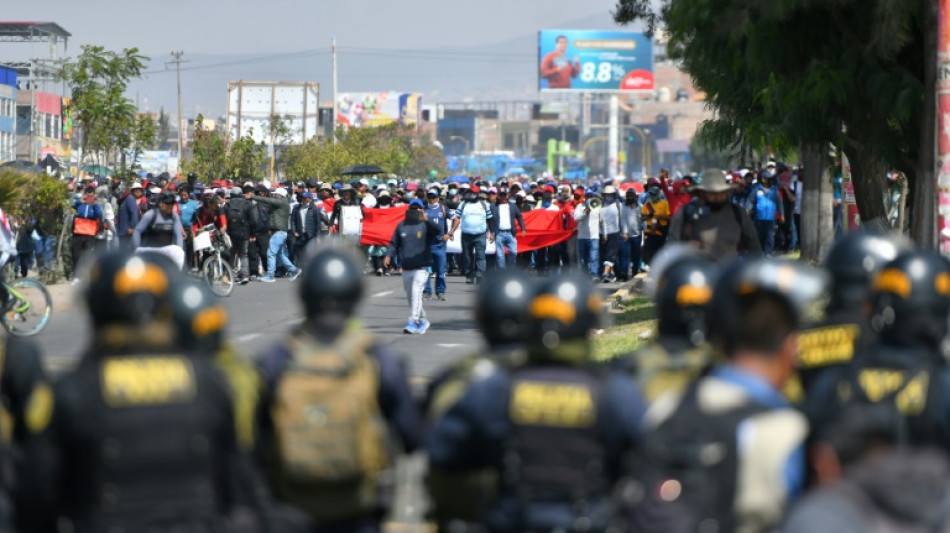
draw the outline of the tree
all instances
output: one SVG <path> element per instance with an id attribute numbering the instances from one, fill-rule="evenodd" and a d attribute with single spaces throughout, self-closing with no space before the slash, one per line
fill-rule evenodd
<path id="1" fill-rule="evenodd" d="M 657 5 L 649 0 L 619 0 L 614 16 L 621 23 L 644 18 L 652 29 L 661 25 L 669 32 L 669 54 L 684 65 L 718 117 L 701 128 L 700 135 L 719 146 L 743 152 L 766 146 L 788 152 L 803 146 L 824 147 L 830 142 L 844 151 L 853 164 L 856 199 L 863 224 L 882 223 L 887 214 L 882 199 L 883 169 L 898 169 L 909 177 L 915 192 L 933 198 L 932 177 L 917 177 L 931 149 L 919 142 L 927 129 L 933 129 L 930 109 L 924 106 L 925 66 L 934 62 L 924 41 L 930 27 L 931 16 L 921 0 L 869 0 L 861 3 L 848 0 L 775 0 L 767 2 L 748 0 L 665 0 Z M 933 245 L 924 230 L 914 225 L 913 237 L 922 244 Z"/>
<path id="2" fill-rule="evenodd" d="M 280 167 L 278 156 L 277 145 L 283 146 L 289 143 L 295 132 L 290 125 L 294 119 L 290 114 L 282 116 L 273 113 L 265 124 L 265 130 L 270 140 L 271 153 L 270 164 L 270 174 L 272 179 Z"/>
<path id="3" fill-rule="evenodd" d="M 132 160 L 129 166 L 134 169 L 137 165 L 138 159 L 142 152 L 148 149 L 149 147 L 154 146 L 158 131 L 157 123 L 151 117 L 143 115 L 136 118 L 134 126 L 131 136 L 131 146 Z"/>
<path id="4" fill-rule="evenodd" d="M 134 127 L 136 110 L 133 102 L 124 95 L 129 82 L 140 77 L 147 58 L 139 54 L 137 48 L 125 49 L 120 53 L 105 50 L 102 46 L 83 45 L 81 53 L 76 59 L 65 63 L 60 74 L 63 81 L 71 88 L 70 108 L 74 122 L 79 126 L 81 151 L 84 160 L 91 153 L 95 154 L 100 164 L 108 163 L 110 159 L 131 145 L 131 136 L 128 132 Z"/>
<path id="5" fill-rule="evenodd" d="M 171 127 L 169 115 L 165 112 L 163 107 L 160 109 L 158 117 L 156 121 L 157 129 L 157 135 L 154 143 L 152 149 L 159 150 L 165 149 L 168 140 L 171 134 Z"/>
<path id="6" fill-rule="evenodd" d="M 253 130 L 251 129 L 248 134 L 232 143 L 227 158 L 225 171 L 229 179 L 242 181 L 254 179 L 260 175 L 265 155 L 265 144 L 253 141 Z"/>
<path id="7" fill-rule="evenodd" d="M 189 144 L 191 156 L 180 163 L 181 168 L 184 173 L 194 173 L 202 180 L 212 181 L 223 176 L 227 165 L 227 145 L 221 134 L 216 131 L 208 131 L 203 126 L 203 115 L 198 115 L 195 122 L 195 128 L 193 138 Z"/>

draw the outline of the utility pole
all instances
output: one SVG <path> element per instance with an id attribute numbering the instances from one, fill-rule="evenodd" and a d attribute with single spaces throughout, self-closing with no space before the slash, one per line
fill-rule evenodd
<path id="1" fill-rule="evenodd" d="M 183 155 L 183 138 L 182 113 L 182 100 L 181 83 L 180 66 L 182 62 L 186 63 L 189 61 L 182 61 L 183 50 L 170 53 L 174 57 L 173 61 L 166 63 L 166 66 L 173 63 L 176 65 L 177 77 L 178 109 L 178 159 L 180 165 Z"/>
<path id="2" fill-rule="evenodd" d="M 336 38 L 334 35 L 331 42 L 332 54 L 332 97 L 333 101 L 332 122 L 332 130 L 331 135 L 334 145 L 336 142 L 335 132 L 337 125 L 338 102 L 337 93 L 338 87 L 337 64 L 337 53 Z"/>

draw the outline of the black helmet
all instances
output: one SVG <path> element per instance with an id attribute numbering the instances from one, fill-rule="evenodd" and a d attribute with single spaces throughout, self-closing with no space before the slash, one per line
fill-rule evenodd
<path id="1" fill-rule="evenodd" d="M 938 347 L 947 334 L 950 315 L 950 261 L 934 251 L 913 251 L 904 253 L 885 265 L 873 282 L 872 304 L 873 308 L 872 325 L 880 332 L 882 340 L 898 345 L 909 345 L 923 341 L 929 347 Z"/>
<path id="2" fill-rule="evenodd" d="M 175 204 L 177 200 L 174 192 L 167 191 L 162 193 L 159 197 L 159 204 Z"/>
<path id="3" fill-rule="evenodd" d="M 533 280 L 521 269 L 501 269 L 489 273 L 479 287 L 475 308 L 476 320 L 482 334 L 491 346 L 523 344 L 527 341 L 528 335 L 527 323 L 529 306 L 535 291 Z"/>
<path id="4" fill-rule="evenodd" d="M 532 344 L 530 348 L 531 355 L 561 360 L 565 362 L 577 363 L 588 357 L 587 340 L 589 331 L 597 325 L 601 308 L 601 298 L 592 285 L 588 277 L 578 272 L 573 272 L 552 277 L 541 284 L 532 299 L 529 306 L 528 330 Z M 579 343 L 570 341 L 583 341 L 583 349 L 575 350 Z"/>
<path id="5" fill-rule="evenodd" d="M 363 280 L 361 262 L 348 251 L 338 247 L 327 247 L 316 252 L 304 268 L 300 294 L 308 318 L 329 313 L 351 315 L 362 297 L 363 289 Z"/>
<path id="6" fill-rule="evenodd" d="M 774 296 L 783 308 L 791 328 L 796 328 L 803 314 L 824 292 L 827 282 L 823 272 L 798 262 L 768 258 L 757 258 L 748 260 L 738 259 L 723 271 L 714 287 L 712 299 L 709 306 L 712 312 L 707 314 L 708 331 L 713 341 L 729 352 L 738 338 L 749 338 L 750 326 L 743 322 L 744 310 L 743 305 L 759 295 Z"/>
<path id="7" fill-rule="evenodd" d="M 880 231 L 862 231 L 849 234 L 836 242 L 825 259 L 823 265 L 828 271 L 831 277 L 831 299 L 828 305 L 828 310 L 842 310 L 859 309 L 869 302 L 873 280 L 883 265 L 895 259 L 900 253 L 909 249 L 909 245 L 894 234 Z"/>
<path id="8" fill-rule="evenodd" d="M 126 251 L 113 251 L 105 254 L 94 260 L 88 271 L 88 284 L 83 294 L 95 328 L 116 324 L 120 324 L 139 327 L 171 319 L 170 295 L 173 285 L 178 281 L 180 274 L 176 266 L 167 258 L 161 255 L 148 253 L 133 255 Z"/>
<path id="9" fill-rule="evenodd" d="M 209 354 L 220 349 L 228 316 L 225 307 L 205 283 L 184 282 L 176 284 L 170 295 L 173 316 L 179 344 L 188 351 Z"/>
<path id="10" fill-rule="evenodd" d="M 720 270 L 715 262 L 700 256 L 688 256 L 679 259 L 665 268 L 658 280 L 655 297 L 659 322 L 658 328 L 660 334 L 684 339 L 695 345 L 699 345 L 706 340 L 707 331 L 706 314 Z"/>

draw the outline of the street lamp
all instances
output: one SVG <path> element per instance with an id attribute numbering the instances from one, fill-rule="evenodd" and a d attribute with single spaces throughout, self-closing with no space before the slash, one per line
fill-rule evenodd
<path id="1" fill-rule="evenodd" d="M 449 140 L 460 140 L 465 143 L 465 151 L 467 155 L 470 151 L 470 144 L 469 140 L 464 137 L 454 135 L 449 137 Z"/>

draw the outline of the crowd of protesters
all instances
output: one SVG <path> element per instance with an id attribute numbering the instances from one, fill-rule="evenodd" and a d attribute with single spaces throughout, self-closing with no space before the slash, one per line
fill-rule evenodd
<path id="1" fill-rule="evenodd" d="M 354 180 L 281 182 L 217 180 L 206 182 L 197 177 L 148 176 L 131 184 L 115 179 L 84 180 L 76 186 L 71 252 L 76 265 L 92 250 L 119 247 L 180 248 L 168 253 L 185 268 L 198 269 L 201 254 L 193 248 L 194 237 L 212 224 L 227 244 L 228 257 L 242 285 L 251 281 L 272 282 L 283 275 L 294 279 L 307 246 L 330 234 L 359 246 L 365 210 L 407 206 L 416 199 L 439 229 L 431 238 L 433 260 L 423 297 L 445 299 L 446 275 L 464 275 L 467 283 L 479 283 L 487 270 L 516 265 L 538 274 L 559 273 L 572 266 L 588 273 L 593 280 L 608 283 L 625 281 L 648 269 L 653 258 L 668 241 L 691 241 L 722 254 L 762 251 L 766 256 L 797 250 L 801 205 L 800 170 L 772 161 L 758 170 L 743 169 L 718 176 L 689 175 L 672 178 L 666 169 L 642 184 L 595 181 L 584 183 L 548 178 L 508 177 L 490 182 L 477 177 L 446 183 L 439 182 L 384 180 L 366 177 Z M 523 214 L 535 209 L 557 212 L 563 229 L 574 232 L 567 241 L 539 249 L 519 253 L 518 238 L 526 232 Z M 367 271 L 380 275 L 401 275 L 403 267 L 384 245 L 366 246 Z M 46 258 L 52 245 L 37 231 L 25 245 L 42 246 Z M 460 251 L 450 251 L 450 241 L 457 238 Z M 497 251 L 492 259 L 486 255 L 492 242 Z"/>

